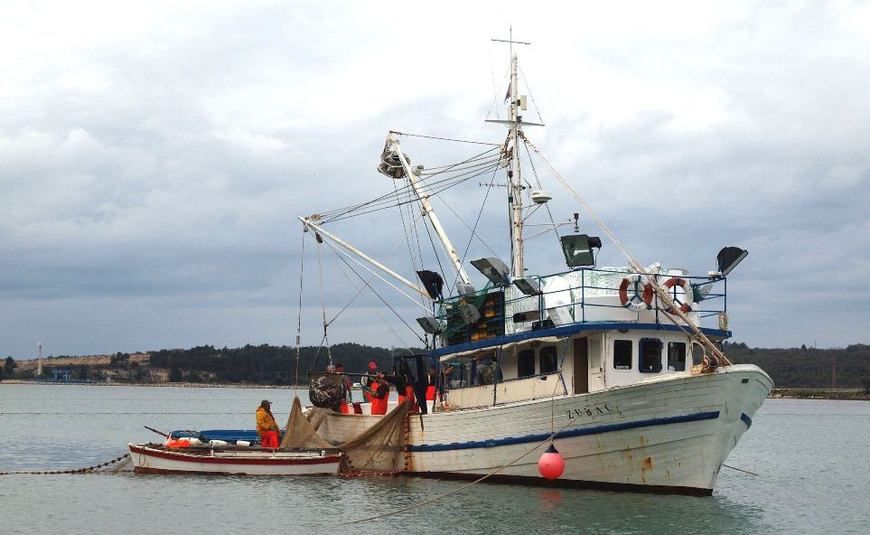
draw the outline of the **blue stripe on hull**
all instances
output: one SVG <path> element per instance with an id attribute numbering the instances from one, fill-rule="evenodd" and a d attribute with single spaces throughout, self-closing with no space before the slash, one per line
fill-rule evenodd
<path id="1" fill-rule="evenodd" d="M 751 417 L 744 413 L 741 413 L 740 419 L 747 425 L 747 428 L 750 428 L 752 424 L 752 420 Z"/>
<path id="2" fill-rule="evenodd" d="M 556 434 L 555 439 L 599 434 L 637 428 L 715 419 L 720 415 L 720 411 L 712 411 L 681 416 L 666 417 L 581 428 L 562 431 Z M 550 433 L 540 433 L 514 437 L 509 437 L 459 443 L 410 445 L 406 447 L 406 451 L 417 452 L 430 452 L 482 448 L 530 443 L 539 443 L 550 437 Z"/>

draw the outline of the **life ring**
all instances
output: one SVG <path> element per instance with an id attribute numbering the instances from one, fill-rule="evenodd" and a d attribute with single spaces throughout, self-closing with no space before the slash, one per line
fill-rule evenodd
<path id="1" fill-rule="evenodd" d="M 623 278 L 619 290 L 619 296 L 621 304 L 626 308 L 635 311 L 647 310 L 651 305 L 653 294 L 653 289 L 650 283 L 642 283 L 642 276 L 639 274 L 633 274 Z M 633 294 L 629 297 L 628 292 L 631 287 Z"/>
<path id="2" fill-rule="evenodd" d="M 692 310 L 692 305 L 694 302 L 694 295 L 692 286 L 687 280 L 679 277 L 671 277 L 663 285 L 669 292 L 673 287 L 678 286 L 682 288 L 684 292 L 681 300 L 677 300 L 676 295 L 672 296 L 674 303 L 680 305 L 680 312 L 687 313 Z M 672 314 L 676 314 L 676 311 L 670 307 L 665 310 L 666 313 Z"/>

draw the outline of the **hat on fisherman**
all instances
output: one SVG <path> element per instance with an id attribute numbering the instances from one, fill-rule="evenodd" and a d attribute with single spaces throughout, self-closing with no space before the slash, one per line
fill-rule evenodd
<path id="1" fill-rule="evenodd" d="M 368 369 L 371 370 L 376 370 L 378 367 L 375 361 L 370 361 L 368 365 Z"/>
<path id="2" fill-rule="evenodd" d="M 260 405 L 261 407 L 270 406 L 271 404 L 272 403 L 268 400 L 264 400 L 266 399 L 262 400 Z"/>

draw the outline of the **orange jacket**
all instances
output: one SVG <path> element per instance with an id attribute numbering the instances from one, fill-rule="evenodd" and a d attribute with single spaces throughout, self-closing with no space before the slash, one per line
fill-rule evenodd
<path id="1" fill-rule="evenodd" d="M 257 433 L 262 436 L 263 433 L 267 431 L 278 431 L 280 430 L 274 418 L 271 413 L 262 407 L 258 407 L 256 413 L 256 419 Z"/>
<path id="2" fill-rule="evenodd" d="M 387 383 L 374 380 L 370 384 L 373 393 L 371 403 L 371 414 L 376 415 L 386 415 L 389 396 L 389 387 Z"/>

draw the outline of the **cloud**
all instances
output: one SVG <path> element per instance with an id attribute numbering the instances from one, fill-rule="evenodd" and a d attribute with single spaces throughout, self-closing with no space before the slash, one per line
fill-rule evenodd
<path id="1" fill-rule="evenodd" d="M 755 345 L 845 345 L 859 340 L 868 314 L 848 298 L 869 292 L 870 224 L 866 210 L 870 160 L 864 147 L 870 125 L 864 89 L 870 82 L 870 7 L 852 4 L 758 4 L 753 2 L 582 6 L 510 4 L 503 15 L 479 5 L 425 5 L 285 3 L 264 1 L 252 4 L 155 2 L 131 7 L 102 2 L 55 5 L 7 2 L 0 10 L 0 196 L 1 352 L 28 357 L 39 340 L 55 353 L 83 353 L 211 343 L 216 345 L 281 340 L 292 328 L 302 250 L 298 216 L 352 203 L 393 190 L 390 181 L 374 171 L 388 129 L 499 142 L 505 132 L 481 121 L 502 104 L 508 49 L 488 39 L 504 36 L 519 6 L 525 15 L 513 35 L 534 45 L 520 48 L 522 78 L 532 103 L 527 120 L 543 118 L 548 127 L 527 130 L 533 140 L 638 258 L 707 272 L 720 246 L 742 245 L 752 252 L 730 281 L 729 310 L 737 339 Z M 465 252 L 467 234 L 486 198 L 478 231 L 489 246 L 506 260 L 505 188 L 485 189 L 482 177 L 446 193 L 435 205 L 458 248 Z M 343 235 L 374 256 L 387 257 L 412 277 L 407 247 L 394 248 L 402 232 L 397 213 L 342 225 Z M 420 138 L 403 138 L 403 146 L 416 162 L 431 167 L 469 156 L 481 147 L 453 147 Z M 331 329 L 335 338 L 387 345 L 396 336 L 369 312 L 353 316 L 343 332 L 341 319 Z M 560 269 L 561 258 L 551 235 L 531 240 L 529 269 L 542 273 Z M 325 283 L 322 301 L 339 311 L 356 291 L 341 276 Z M 571 198 L 550 185 L 552 217 L 566 222 L 578 208 Z M 319 282 L 309 279 L 303 301 L 314 310 L 308 329 L 318 333 Z M 613 246 L 606 246 L 598 260 L 605 265 L 624 263 Z M 415 318 L 413 305 L 378 283 L 406 313 Z M 368 312 L 381 303 L 367 292 L 354 303 Z M 310 243 L 305 256 L 307 274 L 317 273 Z M 323 272 L 340 267 L 331 254 L 322 255 Z M 595 230 L 590 215 L 580 210 L 584 230 Z M 476 242 L 468 255 L 491 254 Z M 536 170 L 543 182 L 551 180 L 538 161 Z M 428 235 L 420 234 L 421 249 L 431 248 Z M 391 315 L 395 331 L 407 329 Z"/>

